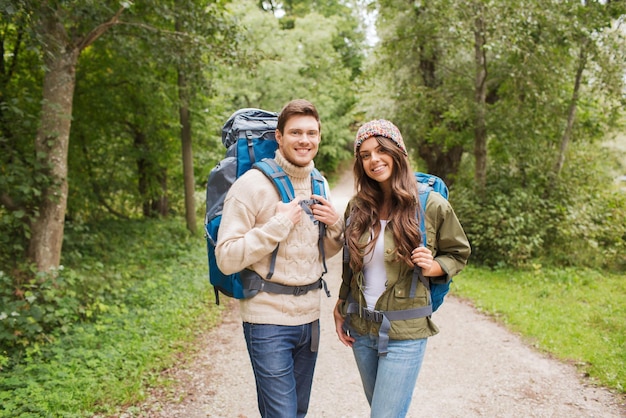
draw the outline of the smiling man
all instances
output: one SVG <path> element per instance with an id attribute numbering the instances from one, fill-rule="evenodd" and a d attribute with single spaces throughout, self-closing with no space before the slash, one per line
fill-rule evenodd
<path id="1" fill-rule="evenodd" d="M 321 126 L 318 113 L 313 104 L 299 98 L 290 102 L 283 108 L 278 118 L 276 137 L 278 144 L 275 161 L 289 177 L 295 191 L 295 199 L 289 203 L 283 203 L 274 185 L 260 170 L 249 170 L 234 183 L 227 194 L 215 254 L 220 270 L 228 275 L 246 269 L 266 279 L 272 263 L 272 253 L 278 247 L 271 283 L 278 285 L 279 292 L 262 291 L 251 298 L 239 301 L 245 338 L 255 377 L 259 410 L 262 417 L 304 417 L 307 413 L 317 353 L 319 329 L 321 276 L 324 270 L 324 256 L 331 257 L 342 248 L 343 221 L 329 201 L 328 182 L 324 179 L 327 198 L 312 194 L 311 177 L 321 138 Z M 319 222 L 326 224 L 326 232 L 323 238 L 324 254 L 319 250 Z M 303 210 L 300 201 L 314 199 L 318 202 L 310 206 L 312 217 Z"/>

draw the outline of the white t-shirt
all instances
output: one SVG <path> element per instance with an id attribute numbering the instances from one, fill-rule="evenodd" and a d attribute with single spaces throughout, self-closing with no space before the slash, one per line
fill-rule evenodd
<path id="1" fill-rule="evenodd" d="M 369 310 L 374 310 L 377 301 L 381 294 L 385 291 L 387 281 L 384 263 L 384 231 L 387 224 L 387 220 L 381 220 L 381 231 L 375 244 L 373 251 L 367 255 L 364 261 L 363 271 L 364 275 L 364 288 L 363 293 Z"/>

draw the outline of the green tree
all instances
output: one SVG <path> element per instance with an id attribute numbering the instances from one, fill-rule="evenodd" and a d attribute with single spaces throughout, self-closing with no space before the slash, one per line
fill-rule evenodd
<path id="1" fill-rule="evenodd" d="M 165 215 L 170 212 L 184 212 L 188 227 L 192 232 L 196 229 L 195 194 L 192 141 L 202 141 L 207 135 L 202 112 L 206 98 L 214 94 L 210 82 L 213 73 L 230 55 L 234 47 L 234 26 L 220 4 L 202 1 L 179 1 L 167 3 L 161 1 L 157 7 L 134 8 L 132 12 L 142 16 L 142 24 L 119 26 L 81 61 L 83 92 L 77 99 L 82 100 L 76 115 L 75 132 L 85 131 L 93 149 L 106 150 L 111 143 L 120 142 L 120 150 L 111 152 L 110 162 L 105 163 L 106 153 L 99 153 L 101 168 L 117 166 L 117 170 L 107 176 L 97 176 L 105 195 L 117 201 L 117 205 L 137 200 L 136 190 L 126 179 L 134 181 L 139 185 L 139 196 L 144 216 Z M 95 189 L 88 184 L 77 184 L 87 196 Z M 136 173 L 122 167 L 136 161 Z M 99 127 L 102 133 L 99 137 L 91 134 Z M 174 157 L 182 154 L 182 165 Z M 174 140 L 178 135 L 180 139 L 178 146 Z M 184 206 L 178 206 L 182 195 Z M 75 168 L 81 169 L 79 158 Z M 194 123 L 199 127 L 192 131 Z M 74 155 L 85 155 L 82 151 Z M 130 162 L 128 156 L 134 157 Z"/>
<path id="2" fill-rule="evenodd" d="M 133 37 L 112 33 L 110 37 L 85 53 L 81 58 L 75 97 L 76 106 L 70 144 L 70 177 L 72 181 L 68 206 L 68 216 L 70 220 L 87 221 L 98 219 L 109 214 L 127 218 L 140 215 L 146 217 L 165 216 L 171 208 L 172 192 L 169 185 L 179 164 L 180 143 L 176 141 L 178 131 L 175 74 L 173 70 L 149 61 L 145 45 L 151 43 L 151 37 Z M 115 46 L 125 40 L 124 49 L 118 50 Z"/>
<path id="3" fill-rule="evenodd" d="M 219 3 L 193 0 L 176 0 L 171 8 L 175 10 L 174 25 L 177 34 L 193 34 L 194 38 L 175 42 L 178 53 L 173 55 L 173 63 L 176 67 L 179 105 L 179 115 L 185 206 L 185 215 L 187 227 L 194 234 L 196 230 L 195 189 L 192 143 L 192 122 L 193 108 L 204 101 L 203 97 L 215 95 L 209 84 L 221 65 L 227 65 L 239 60 L 233 52 L 238 50 L 237 28 L 227 15 Z"/>
<path id="4" fill-rule="evenodd" d="M 545 2 L 526 1 L 517 3 L 488 2 L 491 16 L 499 16 L 498 24 L 489 24 L 487 48 L 488 64 L 488 85 L 494 87 L 494 99 L 487 108 L 488 165 L 485 196 L 466 196 L 479 205 L 468 218 L 476 246 L 476 258 L 493 263 L 523 264 L 540 256 L 566 264 L 615 265 L 614 251 L 625 243 L 608 231 L 605 219 L 623 217 L 613 209 L 617 197 L 610 192 L 608 172 L 610 158 L 597 145 L 616 125 L 622 106 L 620 102 L 623 83 L 620 76 L 624 71 L 622 35 L 612 27 L 613 18 L 622 13 L 606 2 L 551 2 L 548 8 Z M 589 164 L 594 157 L 605 164 Z M 571 239 L 578 232 L 582 239 Z"/>
<path id="5" fill-rule="evenodd" d="M 575 199 L 571 192 L 585 178 L 607 178 L 601 167 L 577 161 L 585 154 L 601 157 L 585 148 L 605 136 L 616 125 L 622 108 L 624 63 L 623 33 L 613 25 L 624 12 L 624 2 L 540 2 L 532 0 L 517 2 L 477 0 L 470 2 L 446 0 L 408 4 L 392 0 L 381 0 L 376 3 L 379 13 L 377 25 L 380 40 L 366 75 L 369 87 L 362 108 L 369 117 L 387 117 L 397 121 L 410 148 L 425 162 L 427 170 L 468 191 L 452 195 L 469 200 L 459 207 L 467 221 L 477 259 L 518 263 L 554 250 L 553 243 L 565 243 L 574 252 L 573 243 L 563 239 L 577 222 L 592 225 L 587 242 L 604 242 L 613 247 L 623 245 L 618 238 L 608 236 L 600 213 L 612 213 L 610 196 L 599 196 L 587 186 L 580 191 L 600 200 L 592 212 L 581 210 L 584 199 Z M 566 165 L 568 159 L 574 164 L 591 170 L 585 174 Z M 550 199 L 539 204 L 536 197 L 550 195 Z"/>
<path id="6" fill-rule="evenodd" d="M 0 262 L 8 266 L 11 260 L 23 258 L 27 247 L 27 242 L 24 238 L 29 232 L 28 228 L 30 216 L 35 209 L 35 202 L 38 198 L 42 185 L 46 184 L 47 178 L 37 166 L 33 141 L 24 141 L 23 138 L 34 138 L 36 132 L 42 74 L 30 70 L 40 65 L 39 56 L 33 50 L 32 16 L 21 8 L 3 3 L 0 12 L 2 17 L 0 25 L 0 89 L 0 249 Z"/>
<path id="7" fill-rule="evenodd" d="M 30 39 L 36 42 L 39 48 L 43 70 L 41 104 L 38 126 L 34 141 L 35 159 L 31 168 L 37 168 L 36 173 L 46 178 L 38 192 L 39 198 L 28 213 L 28 230 L 30 238 L 27 251 L 28 257 L 40 270 L 45 271 L 59 264 L 60 259 L 68 189 L 67 174 L 67 159 L 73 100 L 76 66 L 80 53 L 92 44 L 110 28 L 119 22 L 120 16 L 129 5 L 123 4 L 113 9 L 106 4 L 76 4 L 44 2 L 33 2 L 25 0 L 2 6 L 3 17 L 8 17 L 8 23 L 5 27 L 6 34 L 16 31 L 15 39 L 3 38 L 3 46 L 8 39 L 13 45 L 13 60 L 17 60 L 23 47 L 21 35 L 31 31 Z M 10 190 L 3 190 L 3 202 L 17 202 Z M 16 208 L 5 204 L 5 208 L 11 210 Z"/>
<path id="8" fill-rule="evenodd" d="M 461 3 L 453 5 L 448 2 L 422 2 L 410 4 L 394 0 L 383 0 L 377 3 L 378 15 L 376 25 L 379 42 L 374 50 L 363 82 L 364 100 L 361 106 L 366 118 L 387 118 L 395 122 L 402 131 L 408 146 L 425 164 L 422 170 L 438 175 L 452 186 L 464 152 L 470 149 L 474 129 L 473 62 L 473 42 L 471 24 L 464 12 L 469 8 Z"/>
<path id="9" fill-rule="evenodd" d="M 357 99 L 356 86 L 353 75 L 359 71 L 354 61 L 344 59 L 345 44 L 339 45 L 336 40 L 348 19 L 358 23 L 358 17 L 352 14 L 326 17 L 316 12 L 307 13 L 301 16 L 289 16 L 290 24 L 285 26 L 283 20 L 276 18 L 274 14 L 251 8 L 250 3 L 244 1 L 237 4 L 236 14 L 241 16 L 246 38 L 241 43 L 240 51 L 250 63 L 238 69 L 230 69 L 218 82 L 230 106 L 228 114 L 240 107 L 259 107 L 277 111 L 292 98 L 305 98 L 313 102 L 319 110 L 322 123 L 322 142 L 316 162 L 317 167 L 330 174 L 336 169 L 339 162 L 349 156 L 347 144 L 353 139 L 349 129 L 352 123 L 352 111 Z M 354 43 L 349 46 L 356 51 L 362 48 L 363 36 L 354 34 Z"/>
<path id="10" fill-rule="evenodd" d="M 191 124 L 186 117 L 195 99 L 210 90 L 204 69 L 219 61 L 225 45 L 231 46 L 233 41 L 228 32 L 234 27 L 225 16 L 224 3 L 180 0 L 169 2 L 144 2 L 131 6 L 130 2 L 46 2 L 21 1 L 3 5 L 2 47 L 4 51 L 1 62 L 3 93 L 0 102 L 2 130 L 2 147 L 11 150 L 2 160 L 2 170 L 13 174 L 1 182 L 0 197 L 3 225 L 8 230 L 21 227 L 28 241 L 26 254 L 39 270 L 45 271 L 59 265 L 70 180 L 80 186 L 82 177 L 69 178 L 68 165 L 89 173 L 87 183 L 105 183 L 82 195 L 92 196 L 111 213 L 127 216 L 128 199 L 113 190 L 119 181 L 106 185 L 106 178 L 123 178 L 126 171 L 121 168 L 130 154 L 134 156 L 137 189 L 144 215 L 169 212 L 168 187 L 171 150 L 171 132 L 177 131 L 182 140 L 186 209 L 189 230 L 195 230 L 195 209 L 193 205 L 193 161 L 191 151 Z M 121 138 L 131 138 L 130 151 L 111 163 L 104 155 L 115 148 Z M 78 152 L 73 154 L 79 161 L 68 161 L 70 146 L 70 126 L 75 118 Z M 92 57 L 99 57 L 102 67 L 92 66 L 93 75 L 83 73 Z M 103 102 L 114 106 L 97 113 L 91 111 Z M 109 142 L 92 142 L 96 133 L 104 135 Z M 99 78 L 104 82 L 93 91 L 91 82 Z M 126 62 L 126 68 L 115 67 L 119 58 Z M 80 109 L 74 110 L 74 99 L 82 100 Z M 134 56 L 120 54 L 124 49 L 133 51 Z M 81 85 L 76 93 L 77 71 Z M 36 139 L 31 143 L 22 139 L 29 136 Z M 108 38 L 114 39 L 118 43 L 102 42 Z M 117 78 L 118 85 L 111 85 L 112 78 Z M 14 118 L 16 114 L 21 116 L 17 123 Z M 103 147 L 94 149 L 97 143 Z"/>

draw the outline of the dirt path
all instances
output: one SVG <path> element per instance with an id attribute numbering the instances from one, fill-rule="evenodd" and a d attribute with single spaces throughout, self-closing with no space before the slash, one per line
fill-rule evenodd
<path id="1" fill-rule="evenodd" d="M 408 417 L 626 417 L 626 406 L 607 390 L 587 385 L 573 366 L 563 364 L 536 352 L 519 338 L 477 311 L 467 303 L 449 296 L 434 317 L 441 330 L 440 334 L 430 339 Z M 237 301 L 233 301 L 224 316 L 222 324 L 203 337 L 200 350 L 191 363 L 170 372 L 179 384 L 166 391 L 154 391 L 146 403 L 121 417 L 190 418 L 212 417 L 227 418 L 258 418 L 254 380 L 243 336 Z M 339 342 L 334 331 L 332 312 L 340 282 L 340 257 L 329 260 L 328 280 L 333 297 L 322 299 L 321 341 L 308 418 L 369 417 L 369 411 L 351 351 Z M 342 212 L 352 191 L 352 178 L 349 174 L 333 189 L 332 196 L 338 210 Z"/>

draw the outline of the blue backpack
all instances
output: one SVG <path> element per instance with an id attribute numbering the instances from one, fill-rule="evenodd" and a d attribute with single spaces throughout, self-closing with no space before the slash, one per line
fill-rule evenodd
<path id="1" fill-rule="evenodd" d="M 419 172 L 415 172 L 415 176 L 418 182 L 418 187 L 421 213 L 420 220 L 420 227 L 423 243 L 426 247 L 426 242 L 425 212 L 427 200 L 430 192 L 434 190 L 446 199 L 450 196 L 448 188 L 442 179 L 434 175 Z M 421 269 L 415 268 L 413 287 L 417 284 L 415 282 L 416 275 L 430 291 L 432 311 L 436 311 L 443 302 L 444 298 L 449 291 L 451 281 L 445 284 L 433 283 L 426 279 L 421 273 Z"/>
<path id="2" fill-rule="evenodd" d="M 311 290 L 323 287 L 329 296 L 325 281 L 321 279 L 309 286 L 285 286 L 269 281 L 273 274 L 278 248 L 273 251 L 269 274 L 264 278 L 250 270 L 228 275 L 222 273 L 217 265 L 215 251 L 222 215 L 224 200 L 228 191 L 236 179 L 251 168 L 260 170 L 272 181 L 280 195 L 283 202 L 287 203 L 294 199 L 295 195 L 293 187 L 289 178 L 273 159 L 278 146 L 275 137 L 278 114 L 259 109 L 245 108 L 237 111 L 228 119 L 222 130 L 222 142 L 227 149 L 226 155 L 212 170 L 207 180 L 205 225 L 210 283 L 213 285 L 217 304 L 219 304 L 219 293 L 238 299 L 250 298 L 260 291 L 287 294 L 303 294 Z M 311 174 L 312 190 L 314 194 L 326 197 L 323 175 L 315 168 Z M 327 273 L 323 244 L 323 238 L 325 234 L 325 223 L 314 221 L 318 224 L 320 233 L 319 246 L 324 266 L 324 273 Z M 309 206 L 313 202 L 304 200 L 299 203 L 305 211 L 312 217 Z"/>

